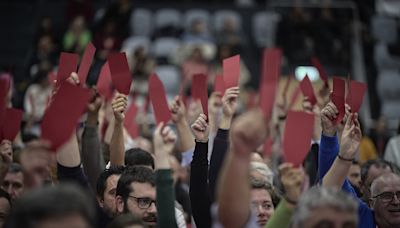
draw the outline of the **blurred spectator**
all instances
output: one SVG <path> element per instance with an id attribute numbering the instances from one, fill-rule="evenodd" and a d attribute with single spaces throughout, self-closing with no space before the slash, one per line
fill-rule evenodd
<path id="1" fill-rule="evenodd" d="M 378 153 L 375 145 L 371 138 L 367 135 L 362 123 L 361 121 L 360 123 L 360 127 L 363 132 L 363 133 L 359 148 L 359 157 L 358 161 L 359 161 L 361 165 L 368 161 L 369 160 L 373 160 L 378 158 Z"/>
<path id="2" fill-rule="evenodd" d="M 194 46 L 190 53 L 188 58 L 183 62 L 181 66 L 182 68 L 183 82 L 186 84 L 190 84 L 191 80 L 192 80 L 193 74 L 204 74 L 208 75 L 209 71 L 209 66 L 204 56 L 201 48 L 197 46 Z"/>
<path id="3" fill-rule="evenodd" d="M 37 43 L 39 39 L 44 36 L 49 36 L 52 38 L 53 42 L 57 43 L 58 33 L 54 27 L 53 21 L 50 16 L 45 16 L 40 20 L 39 24 L 39 28 L 37 30 L 36 37 L 36 41 Z"/>
<path id="4" fill-rule="evenodd" d="M 16 163 L 11 163 L 11 164 L 5 177 L 4 178 L 1 188 L 8 193 L 11 198 L 12 201 L 14 201 L 21 197 L 24 191 L 24 177 L 22 168 L 20 164 Z"/>
<path id="5" fill-rule="evenodd" d="M 190 26 L 190 30 L 184 33 L 182 38 L 184 42 L 191 43 L 210 43 L 214 42 L 212 37 L 209 33 L 206 22 L 204 20 L 198 19 L 194 19 L 191 24 Z"/>
<path id="6" fill-rule="evenodd" d="M 30 62 L 30 75 L 33 76 L 40 70 L 38 69 L 46 70 L 50 70 L 57 63 L 58 59 L 58 55 L 56 47 L 54 43 L 54 40 L 52 36 L 48 35 L 44 35 L 39 38 L 37 45 L 37 49 L 35 50 Z"/>
<path id="7" fill-rule="evenodd" d="M 68 3 L 66 15 L 66 21 L 70 21 L 79 16 L 83 16 L 86 22 L 90 23 L 92 21 L 93 17 L 93 5 L 92 0 L 69 0 Z"/>
<path id="8" fill-rule="evenodd" d="M 107 21 L 101 29 L 101 30 L 95 33 L 93 43 L 98 50 L 110 49 L 113 50 L 119 50 L 121 47 L 122 42 L 122 38 L 118 33 L 117 28 L 117 24 L 113 21 Z"/>
<path id="9" fill-rule="evenodd" d="M 25 114 L 24 112 L 26 122 L 25 131 L 38 134 L 38 126 L 42 118 L 48 103 L 50 97 L 52 92 L 52 86 L 49 81 L 47 71 L 42 71 L 37 74 L 36 79 L 37 83 L 35 83 L 29 86 L 25 94 L 24 102 L 24 106 Z"/>
<path id="10" fill-rule="evenodd" d="M 148 54 L 143 46 L 139 46 L 141 47 L 136 48 L 130 60 L 130 67 L 132 72 L 132 76 L 136 79 L 138 79 L 147 80 L 148 76 L 153 72 L 156 64 L 155 60 Z"/>
<path id="11" fill-rule="evenodd" d="M 397 135 L 392 137 L 389 141 L 386 147 L 384 155 L 384 159 L 393 163 L 398 167 L 400 167 L 400 122 L 397 131 Z"/>
<path id="12" fill-rule="evenodd" d="M 90 41 L 92 38 L 91 33 L 86 26 L 86 22 L 83 16 L 77 16 L 72 21 L 68 30 L 65 34 L 63 40 L 63 48 L 65 51 L 78 53 L 82 53 L 86 46 Z"/>
<path id="13" fill-rule="evenodd" d="M 383 157 L 384 154 L 383 154 L 390 136 L 389 132 L 387 128 L 387 124 L 385 119 L 382 115 L 375 123 L 373 128 L 372 128 L 370 132 L 370 136 L 374 143 L 377 149 L 379 157 Z"/>
<path id="14" fill-rule="evenodd" d="M 5 191 L 1 189 L 0 190 L 0 227 L 4 227 L 4 225 L 9 215 L 11 208 L 11 200 L 9 194 Z"/>
<path id="15" fill-rule="evenodd" d="M 229 45 L 235 47 L 241 47 L 245 46 L 246 42 L 245 38 L 245 34 L 242 33 L 242 30 L 233 18 L 229 17 L 225 17 L 223 21 L 222 27 L 221 29 L 216 36 L 217 38 L 217 43 L 220 44 Z"/>
<path id="16" fill-rule="evenodd" d="M 351 184 L 355 190 L 358 197 L 361 197 L 362 195 L 361 191 L 360 193 L 361 175 L 361 168 L 360 164 L 356 161 L 353 161 L 351 166 L 350 167 L 347 177 Z"/>
<path id="17" fill-rule="evenodd" d="M 132 1 L 128 0 L 118 0 L 113 3 L 107 8 L 104 16 L 101 23 L 100 24 L 100 28 L 104 27 L 108 22 L 113 22 L 116 26 L 116 33 L 123 39 L 129 36 L 129 28 L 130 18 L 133 7 Z"/>

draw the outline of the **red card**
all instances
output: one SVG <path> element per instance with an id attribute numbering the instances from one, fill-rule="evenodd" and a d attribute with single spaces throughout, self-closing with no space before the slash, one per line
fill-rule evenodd
<path id="1" fill-rule="evenodd" d="M 202 105 L 203 111 L 206 116 L 208 116 L 208 97 L 207 80 L 207 76 L 203 74 L 197 74 L 193 75 L 191 91 L 192 99 L 195 100 L 200 100 Z"/>
<path id="2" fill-rule="evenodd" d="M 78 73 L 79 80 L 82 85 L 86 83 L 87 76 L 92 62 L 92 60 L 95 54 L 96 49 L 92 43 L 90 42 L 89 42 L 85 49 L 84 53 L 82 57 L 81 63 L 79 67 Z"/>
<path id="3" fill-rule="evenodd" d="M 334 77 L 333 80 L 333 91 L 331 99 L 337 108 L 339 112 L 339 113 L 335 121 L 337 123 L 339 123 L 343 118 L 345 114 L 345 81 L 337 77 Z"/>
<path id="4" fill-rule="evenodd" d="M 214 92 L 220 92 L 222 96 L 223 94 L 224 96 L 225 88 L 225 83 L 224 79 L 222 75 L 218 75 L 215 77 L 214 86 Z"/>
<path id="5" fill-rule="evenodd" d="M 237 55 L 230 57 L 223 60 L 223 76 L 225 84 L 225 88 L 229 88 L 238 86 L 240 74 L 240 55 Z"/>
<path id="6" fill-rule="evenodd" d="M 278 80 L 280 75 L 280 71 L 282 54 L 281 50 L 276 48 L 271 49 L 265 49 L 263 55 L 262 76 L 260 88 L 260 106 L 263 111 L 265 119 L 268 120 L 271 116 L 275 100 L 276 93 L 278 84 Z"/>
<path id="7" fill-rule="evenodd" d="M 46 111 L 41 124 L 41 131 L 42 133 L 41 138 L 51 142 L 51 148 L 54 152 L 67 141 L 75 129 L 78 120 L 84 111 L 91 97 L 91 91 L 88 89 L 73 85 L 67 82 L 63 82 L 58 92 L 54 96 L 53 101 Z"/>
<path id="8" fill-rule="evenodd" d="M 76 72 L 77 69 L 79 56 L 77 54 L 69 53 L 62 52 L 60 56 L 59 65 L 57 73 L 57 84 L 56 82 L 57 87 L 65 80 L 70 77 L 70 76 L 72 72 Z"/>
<path id="9" fill-rule="evenodd" d="M 360 108 L 363 101 L 364 95 L 367 89 L 367 85 L 364 83 L 352 80 L 350 83 L 348 92 L 348 96 L 346 98 L 346 103 L 350 106 L 353 113 L 354 113 L 358 112 Z"/>
<path id="10" fill-rule="evenodd" d="M 301 165 L 309 150 L 311 146 L 311 142 L 312 138 L 314 123 L 314 115 L 304 112 L 288 111 L 285 128 L 284 134 L 283 145 L 284 153 L 286 162 L 289 162 L 297 166 Z"/>
<path id="11" fill-rule="evenodd" d="M 127 60 L 126 55 L 125 53 L 117 53 L 115 54 L 110 54 L 108 58 L 109 69 L 110 69 L 112 81 L 114 86 L 117 90 L 119 92 L 123 94 L 128 95 L 129 94 L 132 81 L 132 79 Z"/>
<path id="12" fill-rule="evenodd" d="M 311 61 L 314 67 L 317 68 L 318 71 L 321 79 L 324 81 L 324 87 L 329 88 L 328 77 L 328 76 L 319 60 L 317 57 L 312 57 Z"/>
<path id="13" fill-rule="evenodd" d="M 101 71 L 98 78 L 97 85 L 97 89 L 100 94 L 106 98 L 106 100 L 110 100 L 112 97 L 112 85 L 110 69 L 109 70 L 108 62 L 106 62 L 102 67 Z"/>
<path id="14" fill-rule="evenodd" d="M 0 78 L 0 128 L 1 130 L 4 123 L 5 123 L 6 117 L 5 118 L 6 112 L 6 97 L 8 90 L 7 91 L 8 85 L 7 86 L 8 81 L 3 78 Z M 1 139 L 1 134 L 0 137 Z"/>
<path id="15" fill-rule="evenodd" d="M 138 110 L 138 108 L 134 102 L 133 100 L 126 113 L 124 121 L 124 126 L 126 129 L 128 133 L 132 138 L 133 139 L 137 138 L 139 135 L 139 128 L 136 122 L 136 117 Z"/>
<path id="16" fill-rule="evenodd" d="M 313 88 L 312 84 L 310 80 L 307 75 L 306 75 L 302 81 L 300 83 L 300 87 L 302 92 L 304 96 L 308 97 L 308 98 L 312 105 L 313 107 L 317 102 L 317 101 Z"/>
<path id="17" fill-rule="evenodd" d="M 162 83 L 156 74 L 152 74 L 149 79 L 149 92 L 150 100 L 152 104 L 154 112 L 157 125 L 161 122 L 165 122 L 163 123 L 166 124 L 171 120 L 171 114 L 168 105 L 163 84 Z"/>
<path id="18" fill-rule="evenodd" d="M 6 139 L 10 141 L 13 141 L 18 133 L 20 129 L 21 120 L 22 120 L 23 111 L 18 109 L 8 108 L 7 108 L 5 112 L 5 117 L 7 121 L 4 123 L 3 128 L 3 139 Z"/>
<path id="19" fill-rule="evenodd" d="M 292 110 L 293 107 L 300 95 L 301 91 L 300 85 L 298 85 L 295 90 L 292 94 L 290 102 L 288 108 L 288 110 Z"/>

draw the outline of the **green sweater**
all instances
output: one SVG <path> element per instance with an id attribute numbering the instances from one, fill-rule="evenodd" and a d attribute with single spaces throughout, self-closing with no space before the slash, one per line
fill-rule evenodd
<path id="1" fill-rule="evenodd" d="M 158 227 L 163 228 L 177 228 L 177 223 L 175 217 L 175 196 L 174 192 L 173 183 L 172 173 L 170 169 L 161 169 L 156 171 L 156 192 L 157 212 L 158 216 L 157 221 Z"/>
<path id="2" fill-rule="evenodd" d="M 266 228 L 289 228 L 290 226 L 291 220 L 293 213 L 293 209 L 288 208 L 288 206 L 286 200 L 282 199 L 279 204 L 276 210 L 272 216 L 269 220 L 266 226 Z"/>

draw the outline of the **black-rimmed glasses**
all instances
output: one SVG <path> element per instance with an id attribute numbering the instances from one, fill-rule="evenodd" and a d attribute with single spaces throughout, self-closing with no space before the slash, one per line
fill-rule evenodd
<path id="1" fill-rule="evenodd" d="M 151 205 L 153 202 L 155 206 L 156 205 L 156 201 L 151 199 L 152 198 L 142 197 L 144 198 L 136 197 L 129 195 L 128 197 L 135 199 L 137 203 L 139 208 L 142 209 L 148 209 Z"/>
<path id="2" fill-rule="evenodd" d="M 396 191 L 398 192 L 383 192 L 377 195 L 372 197 L 373 198 L 377 198 L 381 200 L 383 202 L 388 203 L 393 201 L 395 196 L 396 196 L 399 201 L 400 199 L 400 191 Z"/>

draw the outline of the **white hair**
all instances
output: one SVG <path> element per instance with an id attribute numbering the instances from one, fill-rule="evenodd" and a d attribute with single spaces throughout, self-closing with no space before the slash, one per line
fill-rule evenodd
<path id="1" fill-rule="evenodd" d="M 259 173 L 264 177 L 266 181 L 272 185 L 273 183 L 273 176 L 274 176 L 272 171 L 271 170 L 266 164 L 261 162 L 257 162 L 253 161 L 254 162 L 250 162 L 250 172 L 253 171 L 255 171 Z"/>

